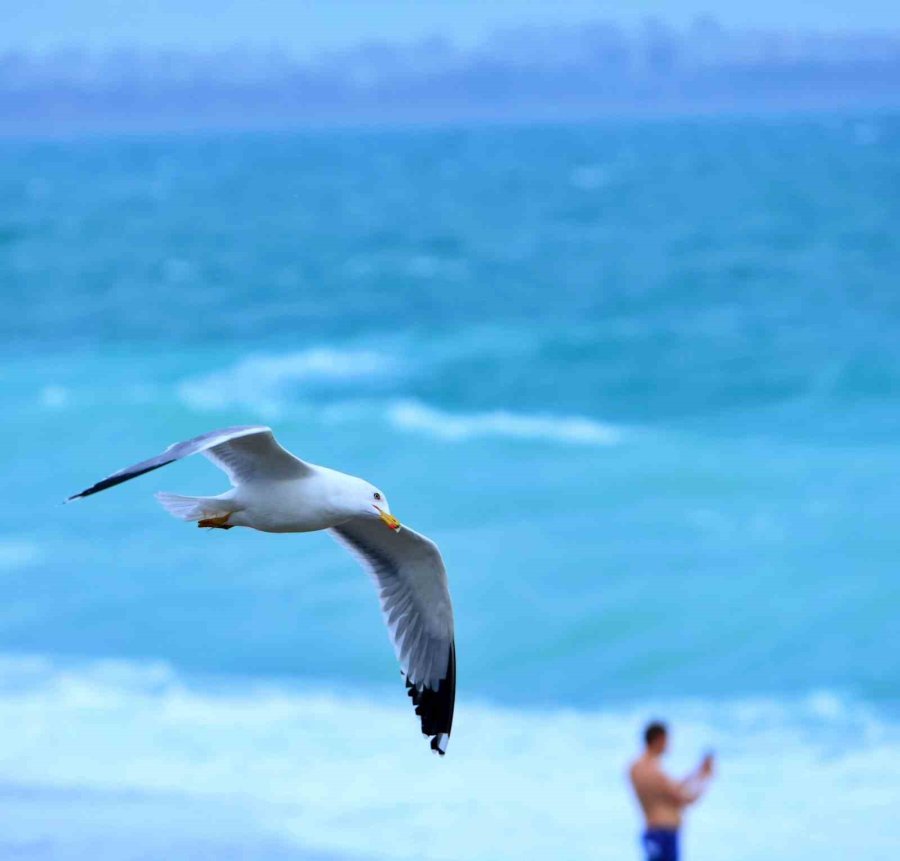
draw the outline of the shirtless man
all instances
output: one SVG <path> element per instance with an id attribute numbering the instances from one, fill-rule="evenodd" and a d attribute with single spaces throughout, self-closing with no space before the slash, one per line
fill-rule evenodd
<path id="1" fill-rule="evenodd" d="M 645 817 L 646 825 L 642 840 L 647 861 L 679 861 L 678 833 L 682 820 L 682 811 L 701 797 L 713 775 L 713 754 L 706 755 L 697 769 L 680 782 L 669 778 L 662 769 L 661 760 L 667 748 L 668 734 L 666 725 L 660 722 L 653 722 L 647 726 L 644 733 L 645 749 L 642 755 L 634 761 L 629 770 L 629 777 Z"/>

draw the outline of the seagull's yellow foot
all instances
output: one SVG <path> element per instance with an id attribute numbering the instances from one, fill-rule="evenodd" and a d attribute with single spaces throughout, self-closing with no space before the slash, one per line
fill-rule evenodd
<path id="1" fill-rule="evenodd" d="M 198 527 L 207 528 L 229 529 L 234 527 L 227 523 L 230 514 L 226 514 L 221 516 L 202 519 L 198 521 Z"/>

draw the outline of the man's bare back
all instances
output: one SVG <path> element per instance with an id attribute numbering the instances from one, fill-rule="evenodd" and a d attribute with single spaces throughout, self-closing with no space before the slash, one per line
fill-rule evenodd
<path id="1" fill-rule="evenodd" d="M 711 768 L 711 763 L 706 767 L 706 760 L 699 770 L 684 780 L 679 782 L 667 776 L 661 767 L 660 757 L 646 752 L 631 765 L 629 772 L 630 779 L 645 817 L 647 828 L 677 829 L 682 824 L 682 810 L 697 800 L 702 793 L 701 780 L 701 773 L 704 768 Z"/>

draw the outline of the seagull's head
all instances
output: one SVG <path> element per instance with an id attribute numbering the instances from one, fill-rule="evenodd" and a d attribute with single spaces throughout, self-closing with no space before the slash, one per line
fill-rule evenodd
<path id="1" fill-rule="evenodd" d="M 390 512 L 390 507 L 385 494 L 377 488 L 371 485 L 367 484 L 363 491 L 364 498 L 363 503 L 363 509 L 366 515 L 378 517 L 386 526 L 395 532 L 399 532 L 401 528 L 401 523 Z"/>

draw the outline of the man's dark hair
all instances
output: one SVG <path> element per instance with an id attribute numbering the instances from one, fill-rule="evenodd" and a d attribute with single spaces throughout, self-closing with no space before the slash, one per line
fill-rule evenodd
<path id="1" fill-rule="evenodd" d="M 660 721 L 651 721 L 646 727 L 644 731 L 644 738 L 646 745 L 650 746 L 653 742 L 667 734 L 667 727 L 665 723 Z"/>

